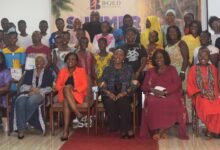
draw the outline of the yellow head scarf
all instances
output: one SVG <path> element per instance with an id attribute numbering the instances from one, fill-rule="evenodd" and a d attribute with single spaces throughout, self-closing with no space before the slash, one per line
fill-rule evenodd
<path id="1" fill-rule="evenodd" d="M 146 48 L 149 43 L 149 34 L 150 32 L 155 30 L 156 31 L 158 32 L 158 37 L 159 39 L 157 43 L 162 47 L 163 46 L 163 42 L 161 30 L 159 20 L 158 22 L 158 17 L 156 16 L 148 16 L 147 19 L 147 21 L 148 19 L 151 25 L 150 28 L 146 28 L 146 29 L 141 35 L 141 44 Z"/>

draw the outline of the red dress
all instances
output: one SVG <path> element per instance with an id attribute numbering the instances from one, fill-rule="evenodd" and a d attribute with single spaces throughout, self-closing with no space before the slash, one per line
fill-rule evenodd
<path id="1" fill-rule="evenodd" d="M 142 119 L 140 132 L 140 136 L 143 137 L 148 137 L 150 136 L 149 131 L 155 130 L 158 129 L 165 129 L 169 128 L 175 124 L 177 121 L 179 124 L 179 134 L 180 138 L 185 139 L 187 138 L 186 131 L 186 110 L 181 100 L 181 82 L 176 70 L 173 66 L 168 66 L 162 74 L 157 73 L 155 68 L 150 69 L 145 76 L 144 83 L 143 81 L 142 89 L 145 94 L 145 102 L 144 107 L 142 111 Z M 149 93 L 150 88 L 154 88 L 156 86 L 161 86 L 167 89 L 168 94 L 165 98 L 161 98 L 150 94 Z"/>
<path id="2" fill-rule="evenodd" d="M 199 93 L 196 97 L 195 101 L 193 102 L 196 107 L 196 111 L 198 116 L 200 119 L 206 126 L 208 130 L 208 131 L 219 134 L 220 132 L 220 99 L 218 93 L 218 89 L 217 68 L 216 70 L 215 66 L 211 65 L 211 67 L 214 77 L 214 89 L 215 97 L 214 101 L 211 101 L 204 97 L 202 97 Z M 190 97 L 197 93 L 201 91 L 198 87 L 197 85 L 196 78 L 196 66 L 192 66 L 190 70 L 188 76 L 187 87 L 187 91 Z M 203 77 L 204 83 L 206 83 L 205 87 L 207 88 L 208 86 L 208 76 L 207 72 L 208 66 L 200 66 L 201 73 Z"/>

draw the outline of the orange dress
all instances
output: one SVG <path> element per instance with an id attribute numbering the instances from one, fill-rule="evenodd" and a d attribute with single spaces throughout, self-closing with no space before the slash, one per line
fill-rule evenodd
<path id="1" fill-rule="evenodd" d="M 84 68 L 76 67 L 76 68 L 73 73 L 74 87 L 72 93 L 77 102 L 77 103 L 82 104 L 86 95 L 87 95 L 88 83 L 88 81 L 86 73 Z M 56 89 L 58 92 L 58 100 L 59 102 L 63 102 L 64 98 L 63 91 L 64 85 L 65 87 L 65 82 L 66 82 L 70 75 L 70 74 L 67 68 L 66 67 L 62 69 L 61 69 L 57 77 L 56 84 Z"/>
<path id="2" fill-rule="evenodd" d="M 196 107 L 196 111 L 198 116 L 201 121 L 205 124 L 208 131 L 219 134 L 220 132 L 220 99 L 218 93 L 217 72 L 217 68 L 216 70 L 215 66 L 212 65 L 210 66 L 214 76 L 214 91 L 215 97 L 214 101 L 212 101 L 208 100 L 208 99 L 200 94 L 197 95 L 195 101 L 193 102 Z M 187 85 L 187 91 L 190 97 L 197 93 L 201 91 L 198 87 L 197 85 L 196 78 L 197 78 L 196 71 L 196 66 L 192 66 L 190 69 L 188 76 Z M 208 77 L 208 73 L 207 75 L 208 70 L 208 66 L 200 66 L 201 73 L 203 78 L 203 82 L 206 90 L 208 87 L 208 82 L 209 84 Z"/>

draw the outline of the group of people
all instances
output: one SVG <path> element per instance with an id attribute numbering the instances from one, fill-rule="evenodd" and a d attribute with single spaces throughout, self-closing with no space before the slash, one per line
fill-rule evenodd
<path id="1" fill-rule="evenodd" d="M 179 137 L 182 139 L 188 139 L 186 131 L 186 126 L 189 116 L 187 112 L 189 108 L 186 103 L 190 103 L 186 95 L 193 100 L 198 117 L 205 125 L 207 129 L 206 135 L 210 137 L 220 134 L 220 121 L 218 117 L 220 116 L 220 104 L 218 96 L 219 87 L 218 72 L 216 68 L 219 67 L 220 53 L 219 55 L 220 35 L 220 19 L 216 17 L 210 17 L 209 24 L 215 35 L 211 35 L 208 31 L 202 31 L 200 22 L 194 19 L 193 13 L 187 11 L 184 15 L 185 26 L 179 25 L 175 18 L 176 14 L 174 10 L 168 9 L 165 15 L 166 24 L 160 25 L 159 19 L 155 16 L 148 16 L 146 20 L 146 29 L 140 33 L 137 29 L 133 27 L 133 21 L 132 16 L 126 14 L 123 19 L 123 26 L 118 29 L 113 30 L 109 22 L 99 22 L 99 13 L 95 11 L 91 11 L 90 22 L 83 23 L 80 17 L 74 17 L 73 28 L 65 32 L 65 21 L 61 18 L 57 18 L 55 22 L 57 30 L 49 36 L 47 32 L 48 26 L 47 21 L 43 20 L 39 23 L 39 31 L 34 31 L 32 36 L 26 33 L 26 23 L 23 19 L 18 22 L 18 29 L 21 34 L 17 34 L 15 25 L 4 18 L 1 20 L 2 30 L 0 30 L 0 77 L 0 88 L 2 111 L 3 119 L 5 116 L 5 94 L 10 91 L 17 93 L 13 98 L 13 129 L 18 131 L 18 138 L 23 139 L 25 130 L 28 124 L 40 129 L 45 133 L 45 125 L 42 121 L 41 107 L 42 101 L 47 93 L 51 92 L 53 87 L 58 91 L 58 102 L 63 103 L 64 127 L 63 134 L 61 138 L 62 141 L 68 140 L 71 111 L 75 113 L 76 118 L 72 121 L 81 124 L 86 123 L 88 118 L 78 111 L 76 104 L 80 104 L 91 99 L 92 91 L 92 86 L 98 86 L 106 112 L 110 131 L 120 131 L 121 138 L 133 138 L 135 134 L 132 129 L 131 105 L 132 101 L 132 93 L 136 92 L 137 96 L 137 110 L 139 119 L 140 131 L 140 137 L 151 137 L 156 140 L 162 139 L 167 137 L 167 130 L 177 123 L 179 126 Z M 142 91 L 145 95 L 144 105 L 142 107 Z"/>

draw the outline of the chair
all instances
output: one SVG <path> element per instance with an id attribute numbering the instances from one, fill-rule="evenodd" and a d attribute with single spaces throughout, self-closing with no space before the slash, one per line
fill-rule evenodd
<path id="1" fill-rule="evenodd" d="M 194 134 L 195 132 L 196 137 L 200 136 L 199 135 L 199 119 L 197 115 L 196 108 L 196 98 L 195 94 L 192 98 L 192 129 Z"/>
<path id="2" fill-rule="evenodd" d="M 54 100 L 54 98 L 57 94 L 58 92 L 57 91 L 53 91 L 50 96 L 50 124 L 51 134 L 54 135 L 54 114 L 55 112 L 58 113 L 57 124 L 58 122 L 58 128 L 60 125 L 60 118 L 62 112 L 63 114 L 63 104 L 61 103 L 57 103 L 59 102 L 55 103 Z M 87 133 L 89 136 L 91 124 L 90 119 L 91 113 L 91 109 L 93 105 L 93 98 L 92 98 L 87 102 L 82 103 L 84 104 L 77 104 L 77 109 L 81 112 L 87 113 L 88 123 L 87 129 Z"/>
<path id="3" fill-rule="evenodd" d="M 97 136 L 98 132 L 98 124 L 100 113 L 104 113 L 105 111 L 105 109 L 103 103 L 102 104 L 101 100 L 98 99 L 99 95 L 97 94 L 96 93 L 95 109 L 96 120 L 95 121 L 95 131 Z M 136 114 L 137 98 L 137 93 L 134 93 L 132 97 L 131 109 L 133 121 L 133 131 L 135 135 L 136 125 L 136 116 L 137 112 Z"/>
<path id="4" fill-rule="evenodd" d="M 8 92 L 6 96 L 6 114 L 8 129 L 8 131 L 7 135 L 10 136 L 10 131 L 11 133 L 10 128 L 10 117 L 11 109 L 12 99 L 16 94 L 16 92 Z M 42 100 L 42 104 L 43 110 L 42 108 L 43 114 L 43 118 L 46 123 L 46 111 L 47 97 L 51 94 L 49 93 L 48 92 Z"/>

